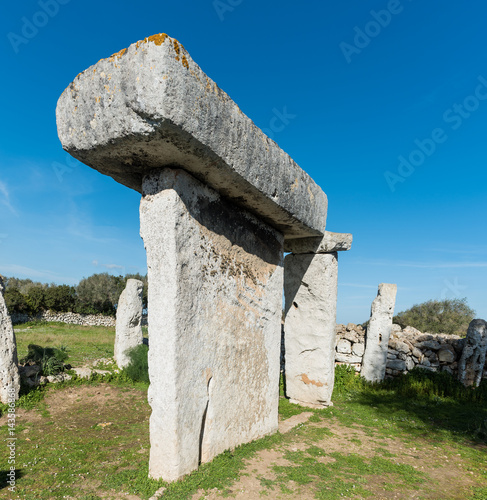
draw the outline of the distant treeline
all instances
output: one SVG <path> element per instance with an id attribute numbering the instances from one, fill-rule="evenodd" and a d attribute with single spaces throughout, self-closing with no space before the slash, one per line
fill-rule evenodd
<path id="1" fill-rule="evenodd" d="M 19 313 L 34 315 L 45 310 L 50 310 L 60 312 L 73 312 L 87 314 L 94 314 L 115 315 L 119 296 L 125 287 L 127 279 L 132 278 L 138 279 L 144 282 L 143 302 L 146 309 L 147 305 L 147 277 L 139 274 L 128 274 L 124 276 L 114 276 L 107 273 L 99 273 L 83 279 L 77 286 L 60 285 L 35 282 L 29 279 L 19 279 L 14 277 L 4 278 L 5 290 L 5 301 L 10 314 Z"/>

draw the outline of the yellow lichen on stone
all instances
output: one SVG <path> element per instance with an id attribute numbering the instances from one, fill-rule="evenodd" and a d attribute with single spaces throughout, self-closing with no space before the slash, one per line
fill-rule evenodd
<path id="1" fill-rule="evenodd" d="M 184 54 L 182 57 L 182 62 L 183 66 L 187 69 L 189 69 L 189 64 L 186 57 L 185 56 Z"/>
<path id="2" fill-rule="evenodd" d="M 127 51 L 127 49 L 125 48 L 120 51 L 116 53 L 111 55 L 108 59 L 109 62 L 113 62 L 116 59 L 120 59 Z"/>
<path id="3" fill-rule="evenodd" d="M 136 49 L 137 49 L 144 43 L 152 42 L 156 45 L 158 46 L 162 45 L 168 36 L 167 34 L 162 33 L 160 34 L 153 35 L 142 40 L 137 42 L 136 45 Z"/>
<path id="4" fill-rule="evenodd" d="M 310 186 L 308 185 L 307 189 L 311 200 L 314 200 L 314 195 L 311 190 Z"/>
<path id="5" fill-rule="evenodd" d="M 95 102 L 98 103 L 100 102 L 101 98 L 101 96 L 97 96 L 96 98 L 95 96 Z"/>
<path id="6" fill-rule="evenodd" d="M 291 191 L 294 192 L 294 190 L 298 187 L 299 183 L 299 182 L 297 177 L 294 182 L 291 186 Z"/>

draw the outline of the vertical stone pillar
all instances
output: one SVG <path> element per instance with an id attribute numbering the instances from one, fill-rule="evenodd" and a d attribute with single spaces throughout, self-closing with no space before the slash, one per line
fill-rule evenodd
<path id="1" fill-rule="evenodd" d="M 361 375 L 366 379 L 372 382 L 382 381 L 385 377 L 389 339 L 391 334 L 393 317 L 397 288 L 397 285 L 392 284 L 380 283 L 377 296 L 372 303 L 370 319 L 366 334 L 366 344 L 362 364 Z"/>
<path id="2" fill-rule="evenodd" d="M 337 252 L 320 254 L 290 254 L 285 257 L 285 279 L 285 366 L 286 395 L 295 403 L 311 407 L 325 407 L 330 405 L 334 382 L 336 329 L 337 281 L 338 265 Z"/>
<path id="3" fill-rule="evenodd" d="M 150 425 L 151 443 L 149 473 L 151 477 L 175 480 L 227 449 L 276 431 L 278 426 L 278 402 L 280 335 L 283 279 L 283 235 L 244 210 L 224 200 L 212 189 L 204 185 L 182 170 L 159 169 L 144 177 L 140 211 L 141 233 L 147 253 L 148 269 L 148 305 L 150 342 L 149 357 L 150 387 L 148 397 L 152 410 Z"/>
<path id="4" fill-rule="evenodd" d="M 0 402 L 6 404 L 13 400 L 17 400 L 19 396 L 20 386 L 20 377 L 18 367 L 17 349 L 15 335 L 11 319 L 6 306 L 4 298 L 4 286 L 2 278 L 0 276 Z"/>
<path id="5" fill-rule="evenodd" d="M 352 242 L 352 235 L 348 233 L 334 233 L 326 231 L 323 237 L 298 239 L 287 241 L 287 248 L 293 253 L 285 257 L 285 323 L 284 328 L 286 393 L 292 402 L 306 406 L 319 408 L 331 405 L 331 398 L 334 384 L 338 261 L 337 252 L 350 250 Z"/>
<path id="6" fill-rule="evenodd" d="M 130 360 L 126 353 L 130 349 L 138 345 L 143 343 L 143 334 L 141 325 L 143 309 L 143 282 L 135 279 L 128 279 L 126 285 L 119 298 L 117 307 L 116 318 L 116 331 L 114 349 L 114 358 L 119 368 L 124 368 L 129 364 Z"/>
<path id="7" fill-rule="evenodd" d="M 458 379 L 466 386 L 472 386 L 476 387 L 481 383 L 485 365 L 487 349 L 487 321 L 480 319 L 475 319 L 470 322 L 467 333 L 463 350 L 458 366 Z"/>

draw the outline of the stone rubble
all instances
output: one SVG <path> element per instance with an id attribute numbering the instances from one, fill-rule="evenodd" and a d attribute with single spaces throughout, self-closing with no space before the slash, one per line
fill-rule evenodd
<path id="1" fill-rule="evenodd" d="M 436 334 L 423 333 L 416 329 L 408 326 L 404 328 L 394 324 L 388 346 L 386 368 L 386 377 L 393 377 L 403 373 L 405 374 L 417 367 L 432 371 L 447 371 L 457 377 L 459 361 L 466 343 L 466 339 L 456 335 Z M 337 345 L 335 356 L 336 364 L 341 365 L 345 364 L 350 366 L 360 373 L 362 369 L 362 356 L 358 354 L 365 347 L 365 329 L 361 326 L 350 323 L 346 325 L 338 324 L 336 337 Z M 342 351 L 345 342 L 349 343 L 350 354 L 338 352 L 338 345 L 342 346 Z M 487 378 L 487 367 L 484 365 L 483 378 Z"/>

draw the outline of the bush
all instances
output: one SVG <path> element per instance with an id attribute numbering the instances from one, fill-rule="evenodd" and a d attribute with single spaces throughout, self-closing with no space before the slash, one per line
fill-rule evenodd
<path id="1" fill-rule="evenodd" d="M 475 312 L 467 305 L 466 298 L 462 299 L 432 300 L 414 306 L 408 310 L 401 312 L 394 317 L 393 321 L 402 327 L 411 326 L 423 332 L 452 334 L 456 334 L 465 336 L 470 322 L 475 317 Z"/>
<path id="2" fill-rule="evenodd" d="M 19 313 L 24 314 L 29 313 L 29 307 L 27 303 L 26 298 L 18 289 L 14 288 L 10 289 L 7 289 L 4 294 L 4 297 L 9 314 Z"/>
<path id="3" fill-rule="evenodd" d="M 123 370 L 130 379 L 135 382 L 142 382 L 149 383 L 148 360 L 148 348 L 145 344 L 141 344 L 128 350 L 127 355 L 129 357 L 130 361 L 127 367 Z"/>

